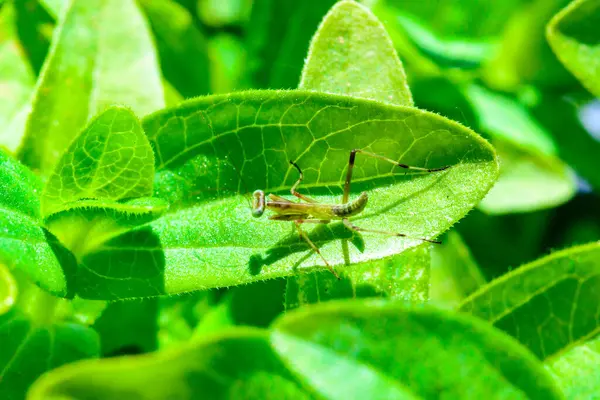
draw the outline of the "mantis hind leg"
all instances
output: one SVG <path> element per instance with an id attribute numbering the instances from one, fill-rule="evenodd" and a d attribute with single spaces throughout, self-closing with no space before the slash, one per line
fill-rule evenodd
<path id="1" fill-rule="evenodd" d="M 449 168 L 451 166 L 446 166 L 439 168 L 435 168 L 431 169 L 419 167 L 415 167 L 400 163 L 392 159 L 373 153 L 369 152 L 359 149 L 355 149 L 350 152 L 346 179 L 344 187 L 344 191 L 343 195 L 342 204 L 346 204 L 348 201 L 350 190 L 350 186 L 352 178 L 353 169 L 355 161 L 356 153 L 360 153 L 370 157 L 382 160 L 390 163 L 396 166 L 409 170 L 415 171 L 428 172 L 428 173 L 442 171 Z"/>
<path id="2" fill-rule="evenodd" d="M 317 246 L 312 242 L 308 236 L 301 227 L 301 224 L 306 221 L 294 221 L 300 236 L 321 258 L 325 263 L 330 272 L 339 280 L 341 279 L 340 277 L 333 268 L 324 257 L 321 253 Z M 309 222 L 320 223 L 326 223 L 330 221 L 317 222 L 318 220 L 312 220 Z"/>
<path id="3" fill-rule="evenodd" d="M 419 240 L 426 242 L 437 244 L 441 244 L 441 242 L 424 238 L 413 237 L 405 234 L 395 232 L 370 229 L 359 227 L 353 224 L 347 219 L 343 219 L 343 222 L 346 227 L 354 231 L 359 232 L 368 232 L 381 234 L 390 236 L 403 237 Z"/>

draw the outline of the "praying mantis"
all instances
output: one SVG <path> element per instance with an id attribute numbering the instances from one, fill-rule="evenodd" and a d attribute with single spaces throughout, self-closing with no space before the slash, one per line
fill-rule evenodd
<path id="1" fill-rule="evenodd" d="M 340 277 L 321 253 L 319 249 L 310 239 L 302 228 L 302 224 L 308 223 L 319 224 L 327 224 L 334 220 L 341 220 L 348 229 L 358 232 L 368 232 L 386 235 L 411 238 L 427 242 L 439 244 L 441 242 L 424 238 L 414 238 L 405 234 L 364 228 L 354 225 L 348 218 L 361 213 L 366 207 L 368 200 L 367 192 L 362 192 L 356 200 L 349 201 L 350 188 L 355 160 L 357 153 L 385 161 L 403 169 L 430 173 L 442 171 L 447 169 L 451 166 L 430 169 L 410 166 L 380 155 L 359 149 L 353 149 L 350 153 L 346 178 L 345 180 L 342 204 L 333 204 L 321 203 L 314 199 L 300 193 L 296 190 L 304 178 L 301 168 L 294 161 L 290 160 L 290 164 L 298 170 L 299 177 L 290 190 L 290 194 L 298 198 L 300 202 L 294 202 L 274 194 L 265 195 L 265 191 L 259 190 L 254 191 L 252 205 L 252 215 L 257 218 L 262 216 L 266 210 L 273 211 L 274 215 L 269 216 L 269 220 L 282 221 L 290 221 L 294 223 L 300 236 L 321 258 L 331 273 L 339 280 Z"/>

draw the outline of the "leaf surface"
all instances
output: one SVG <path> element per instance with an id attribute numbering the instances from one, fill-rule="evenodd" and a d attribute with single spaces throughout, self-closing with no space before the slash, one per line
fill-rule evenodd
<path id="1" fill-rule="evenodd" d="M 53 173 L 49 178 L 43 192 L 41 208 L 44 218 L 69 208 L 70 203 L 86 199 L 119 200 L 152 195 L 154 168 L 154 158 L 152 150 L 138 119 L 129 109 L 118 107 L 111 107 L 92 120 L 85 129 L 69 147 L 58 163 Z"/>
<path id="2" fill-rule="evenodd" d="M 452 230 L 447 233 L 442 241 L 442 245 L 434 247 L 431 252 L 431 279 L 430 298 L 433 303 L 450 307 L 458 305 L 461 301 L 486 283 L 485 278 L 475 261 L 468 247 L 458 232 Z"/>
<path id="3" fill-rule="evenodd" d="M 41 226 L 39 192 L 41 192 L 41 183 L 38 178 L 25 167 L 4 153 L 0 150 L 0 228 L 0 261 L 11 270 L 16 269 L 24 271 L 36 283 L 53 293 L 60 296 L 67 296 L 70 292 L 71 275 L 75 272 L 75 261 L 73 257 L 54 237 Z"/>
<path id="4" fill-rule="evenodd" d="M 281 362 L 270 346 L 266 332 L 255 329 L 242 328 L 220 335 L 214 335 L 202 341 L 193 341 L 172 350 L 136 357 L 106 359 L 99 361 L 90 361 L 69 365 L 51 372 L 39 380 L 31 390 L 28 398 L 33 400 L 60 397 L 82 398 L 93 396 L 97 398 L 120 398 L 134 395 L 138 399 L 176 398 L 181 399 L 210 398 L 283 399 L 309 399 L 314 397 L 290 373 Z"/>
<path id="5" fill-rule="evenodd" d="M 595 397 L 600 390 L 600 371 L 598 367 L 600 363 L 600 336 L 576 346 L 557 356 L 546 361 L 546 367 L 552 374 L 555 380 L 567 399 L 590 399 Z"/>
<path id="6" fill-rule="evenodd" d="M 393 173 L 392 166 L 366 159 L 357 160 L 352 195 L 364 190 L 370 192 L 369 209 L 355 221 L 366 227 L 386 230 L 393 226 L 414 237 L 433 237 L 444 231 L 476 204 L 497 177 L 497 162 L 492 148 L 470 130 L 437 115 L 409 107 L 394 106 L 347 97 L 303 92 L 257 91 L 196 99 L 145 118 L 144 125 L 156 154 L 155 195 L 169 201 L 173 212 L 151 224 L 115 239 L 84 260 L 82 296 L 97 298 L 156 295 L 217 287 L 289 275 L 299 268 L 308 271 L 323 262 L 309 252 L 288 224 L 251 217 L 246 197 L 239 195 L 247 186 L 285 195 L 297 178 L 288 160 L 295 160 L 305 171 L 304 191 L 324 203 L 339 203 L 349 149 L 359 147 L 402 160 L 408 164 L 430 167 L 453 165 L 441 173 L 423 175 Z M 332 265 L 345 263 L 335 239 L 348 238 L 356 243 L 350 250 L 351 263 L 384 258 L 420 244 L 418 240 L 406 240 L 380 235 L 355 235 L 338 222 L 325 226 L 318 226 L 309 234 Z"/>
<path id="7" fill-rule="evenodd" d="M 552 208 L 567 202 L 575 196 L 577 189 L 576 176 L 568 166 L 555 156 L 547 155 L 500 140 L 493 140 L 492 142 L 504 167 L 501 171 L 498 181 L 477 207 L 488 214 L 522 213 Z M 515 193 L 520 193 L 516 197 Z"/>
<path id="8" fill-rule="evenodd" d="M 17 33 L 17 24 L 15 8 L 12 4 L 5 4 L 0 11 L 0 88 L 0 127 L 0 145 L 4 146 L 11 151 L 16 150 L 19 146 L 22 134 L 27 105 L 35 83 L 35 77 L 34 72 L 28 62 L 26 51 L 22 46 Z"/>
<path id="9" fill-rule="evenodd" d="M 576 76 L 588 90 L 596 96 L 600 96 L 600 34 L 597 28 L 600 21 L 600 0 L 575 0 L 554 16 L 547 26 L 546 31 L 546 36 L 550 45 L 560 60 L 572 74 Z"/>
<path id="10" fill-rule="evenodd" d="M 561 353 L 595 335 L 599 330 L 599 322 L 597 316 L 600 309 L 600 302 L 596 295 L 600 281 L 600 246 L 597 242 L 557 252 L 516 269 L 485 286 L 465 300 L 460 307 L 461 311 L 467 312 L 484 319 L 518 339 L 542 360 Z"/>
<path id="11" fill-rule="evenodd" d="M 300 82 L 299 88 L 337 94 L 343 94 L 372 99 L 399 105 L 412 106 L 413 102 L 403 67 L 390 38 L 380 21 L 365 7 L 353 1 L 344 0 L 337 3 L 327 14 L 313 38 L 310 46 Z"/>
<path id="12" fill-rule="evenodd" d="M 394 303 L 372 300 L 335 302 L 304 308 L 288 313 L 274 323 L 272 337 L 274 347 L 291 370 L 308 382 L 323 397 L 332 399 L 355 398 L 505 398 L 557 399 L 561 398 L 551 379 L 534 356 L 513 339 L 475 319 L 427 308 L 408 309 Z M 340 376 L 344 376 L 344 384 L 340 386 Z"/>
<path id="13" fill-rule="evenodd" d="M 32 110 L 29 114 L 24 141 L 19 151 L 19 157 L 27 165 L 47 176 L 64 151 L 90 118 L 111 104 L 122 103 L 132 108 L 136 114 L 144 115 L 164 106 L 164 96 L 154 49 L 146 23 L 133 0 L 102 0 L 78 1 L 70 0 L 63 10 L 63 14 L 55 31 L 50 51 L 41 73 L 32 102 Z"/>
<path id="14" fill-rule="evenodd" d="M 402 64 L 384 27 L 368 9 L 353 1 L 340 1 L 334 6 L 325 17 L 312 40 L 302 74 L 299 88 L 329 93 L 350 95 L 402 106 L 414 106 Z M 393 256 L 373 262 L 356 264 L 351 268 L 346 268 L 341 282 L 328 273 L 317 272 L 312 274 L 288 278 L 286 294 L 286 309 L 294 308 L 304 304 L 314 303 L 337 298 L 388 296 L 423 301 L 427 298 L 429 259 L 429 246 L 423 245 L 403 254 Z M 348 240 L 342 239 L 342 251 L 347 252 Z"/>

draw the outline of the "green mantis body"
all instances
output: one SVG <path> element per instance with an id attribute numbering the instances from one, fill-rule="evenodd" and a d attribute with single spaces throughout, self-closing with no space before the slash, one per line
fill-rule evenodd
<path id="1" fill-rule="evenodd" d="M 386 157 L 364 151 L 359 149 L 351 150 L 349 161 L 342 204 L 324 204 L 298 192 L 296 189 L 303 180 L 303 174 L 299 166 L 295 162 L 289 161 L 299 172 L 299 178 L 290 190 L 291 194 L 300 199 L 300 202 L 294 202 L 274 194 L 265 195 L 264 191 L 256 190 L 253 194 L 252 216 L 260 218 L 267 209 L 275 213 L 269 217 L 270 220 L 294 222 L 300 236 L 323 260 L 331 272 L 339 279 L 338 275 L 323 256 L 318 248 L 309 238 L 300 226 L 305 223 L 327 224 L 334 220 L 341 220 L 347 228 L 359 232 L 369 232 L 402 237 L 410 237 L 401 233 L 375 230 L 358 227 L 350 222 L 348 218 L 361 213 L 366 207 L 368 200 L 367 192 L 362 192 L 356 200 L 348 202 L 353 169 L 356 153 L 361 153 L 365 155 L 383 160 L 405 169 L 431 173 L 446 170 L 449 166 L 432 169 L 413 167 L 399 163 Z M 423 238 L 415 238 L 420 240 L 432 243 L 439 243 L 441 242 Z"/>

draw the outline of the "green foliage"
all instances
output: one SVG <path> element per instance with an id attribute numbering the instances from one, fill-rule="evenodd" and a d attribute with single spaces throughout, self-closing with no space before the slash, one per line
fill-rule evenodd
<path id="1" fill-rule="evenodd" d="M 599 330 L 598 321 L 595 316 L 600 306 L 596 294 L 598 290 L 600 244 L 594 243 L 558 252 L 516 269 L 503 277 L 481 288 L 462 303 L 460 309 L 478 316 L 486 320 L 520 340 L 541 359 L 546 359 L 595 335 Z"/>
<path id="2" fill-rule="evenodd" d="M 126 360 L 109 360 L 79 363 L 59 369 L 37 382 L 30 394 L 32 399 L 54 396 L 79 397 L 91 394 L 98 398 L 117 397 L 133 393 L 138 398 L 194 398 L 201 394 L 214 398 L 237 398 L 243 393 L 245 398 L 315 398 L 340 399 L 352 396 L 374 398 L 432 398 L 441 395 L 451 398 L 527 398 L 556 399 L 561 398 L 548 375 L 529 352 L 513 340 L 480 321 L 429 309 L 410 309 L 392 303 L 349 301 L 304 308 L 281 317 L 267 330 L 240 328 L 212 335 L 168 352 L 157 353 L 149 357 L 133 357 Z M 482 375 L 487 379 L 479 385 L 473 383 Z M 340 376 L 345 379 L 345 385 L 339 385 Z"/>
<path id="3" fill-rule="evenodd" d="M 600 392 L 597 285 L 600 233 L 598 154 L 600 147 L 597 32 L 600 8 L 596 0 L 465 1 L 321 0 L 3 0 L 0 5 L 0 399 L 95 398 L 296 398 L 525 399 L 593 398 Z M 338 218 L 321 224 L 298 221 L 320 254 L 298 233 L 293 220 L 273 220 L 272 202 L 261 219 L 252 217 L 253 190 L 263 190 L 271 202 L 279 196 L 296 203 L 308 202 L 289 193 L 300 176 L 290 161 L 296 162 L 304 173 L 297 192 L 314 199 L 320 207 L 341 205 L 352 149 L 363 149 L 401 165 L 356 153 L 349 195 L 350 202 L 367 193 L 366 208 L 350 218 L 353 225 L 386 233 L 350 230 Z M 433 172 L 406 170 L 403 166 L 448 169 Z"/>
<path id="4" fill-rule="evenodd" d="M 550 45 L 564 65 L 577 77 L 588 90 L 596 96 L 600 96 L 600 77 L 597 66 L 600 55 L 600 37 L 597 26 L 600 21 L 600 2 L 596 0 L 578 0 L 573 2 L 554 17 L 548 25 L 546 33 Z"/>

